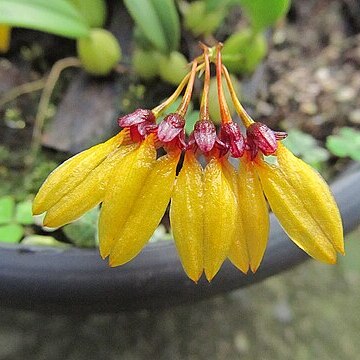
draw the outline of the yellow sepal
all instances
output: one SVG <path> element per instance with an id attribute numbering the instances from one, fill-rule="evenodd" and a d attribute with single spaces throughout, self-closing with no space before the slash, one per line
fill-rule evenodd
<path id="1" fill-rule="evenodd" d="M 217 273 L 228 254 L 231 245 L 234 240 L 235 230 L 235 226 L 237 218 L 237 199 L 235 190 L 236 186 L 236 176 L 235 169 L 229 164 L 227 159 L 223 158 L 221 159 L 213 159 L 209 162 L 204 171 L 203 201 L 204 209 L 204 267 L 206 278 L 210 281 Z"/>
<path id="2" fill-rule="evenodd" d="M 202 274 L 204 265 L 203 260 L 204 219 L 203 194 L 203 171 L 201 166 L 191 151 L 186 151 L 183 166 L 177 178 L 172 196 L 170 211 L 170 218 L 172 230 L 176 246 L 184 269 L 189 278 L 196 283 Z"/>
<path id="3" fill-rule="evenodd" d="M 58 202 L 67 194 L 82 182 L 90 173 L 94 169 L 105 160 L 108 155 L 119 147 L 120 147 L 124 137 L 124 131 L 121 132 L 104 143 L 92 147 L 74 156 L 66 161 L 58 167 L 50 174 L 41 187 L 34 200 L 33 205 L 33 214 L 36 215 L 40 214 L 48 210 Z"/>
<path id="4" fill-rule="evenodd" d="M 241 160 L 238 178 L 238 192 L 239 214 L 235 239 L 229 253 L 229 258 L 233 264 L 246 274 L 250 265 L 251 271 L 255 272 L 258 268 L 261 262 L 266 248 L 269 231 L 269 220 L 268 209 L 258 176 L 255 170 L 253 162 L 245 156 Z"/>
<path id="5" fill-rule="evenodd" d="M 50 208 L 47 212 L 43 222 L 46 227 L 59 227 L 73 221 L 98 204 L 103 201 L 111 173 L 121 162 L 124 156 L 135 149 L 135 145 L 121 146 L 113 152 L 100 164 L 79 184 L 58 201 L 55 205 Z"/>
<path id="6" fill-rule="evenodd" d="M 137 255 L 148 241 L 160 222 L 169 202 L 175 179 L 176 172 L 176 168 L 180 155 L 180 151 L 179 153 L 166 155 L 158 159 L 139 192 L 137 194 L 137 198 L 133 205 L 124 225 L 120 228 L 110 253 L 109 263 L 111 267 L 121 265 L 129 261 Z"/>
<path id="7" fill-rule="evenodd" d="M 0 53 L 7 53 L 10 47 L 11 33 L 11 27 L 7 25 L 1 24 L 0 25 Z"/>
<path id="8" fill-rule="evenodd" d="M 148 136 L 144 141 L 139 148 L 126 156 L 112 173 L 111 180 L 106 191 L 104 201 L 101 209 L 99 221 L 99 239 L 100 253 L 103 258 L 107 257 L 110 253 L 110 251 L 119 237 L 123 228 L 131 215 L 135 204 L 144 185 L 156 162 L 156 152 L 153 136 Z M 134 234 L 138 230 L 134 228 Z"/>
<path id="9" fill-rule="evenodd" d="M 277 153 L 278 166 L 267 164 L 260 160 L 257 169 L 266 196 L 273 211 L 279 220 L 282 226 L 292 240 L 301 248 L 314 258 L 327 263 L 336 263 L 336 252 L 344 253 L 342 225 L 339 211 L 327 184 L 315 170 L 301 160 L 297 158 L 280 143 Z"/>

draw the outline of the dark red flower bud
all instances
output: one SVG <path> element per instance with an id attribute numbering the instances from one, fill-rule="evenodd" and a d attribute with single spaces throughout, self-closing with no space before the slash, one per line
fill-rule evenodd
<path id="1" fill-rule="evenodd" d="M 143 122 L 148 122 L 155 123 L 155 117 L 151 110 L 145 109 L 138 109 L 133 112 L 122 117 L 118 118 L 118 125 L 123 128 L 132 126 L 137 125 Z"/>
<path id="2" fill-rule="evenodd" d="M 277 148 L 277 141 L 286 138 L 287 134 L 283 132 L 275 132 L 262 123 L 257 122 L 250 125 L 247 129 L 247 142 L 253 157 L 255 157 L 258 150 L 261 150 L 264 155 L 270 155 L 276 152 Z"/>
<path id="3" fill-rule="evenodd" d="M 163 120 L 158 126 L 158 130 L 157 134 L 159 140 L 166 143 L 172 141 L 184 131 L 185 122 L 184 118 L 180 115 L 176 113 L 172 113 L 172 114 L 167 115 Z"/>
<path id="4" fill-rule="evenodd" d="M 245 141 L 243 136 L 238 125 L 232 122 L 230 123 L 226 123 L 221 126 L 221 131 L 220 138 L 228 147 L 232 156 L 237 158 L 241 157 L 244 153 L 245 147 Z"/>
<path id="5" fill-rule="evenodd" d="M 205 153 L 211 151 L 213 148 L 217 137 L 215 125 L 210 121 L 208 120 L 199 120 L 195 125 L 193 134 L 194 136 L 195 141 L 200 150 Z"/>

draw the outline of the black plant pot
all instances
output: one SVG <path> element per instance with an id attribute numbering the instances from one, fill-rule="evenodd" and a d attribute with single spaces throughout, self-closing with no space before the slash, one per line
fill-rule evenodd
<path id="1" fill-rule="evenodd" d="M 27 249 L 20 246 L 0 250 L 0 305 L 23 309 L 34 309 L 43 311 L 62 312 L 108 312 L 146 308 L 159 308 L 199 300 L 255 283 L 261 280 L 290 268 L 306 260 L 308 256 L 291 242 L 281 228 L 275 217 L 271 213 L 271 228 L 269 244 L 261 266 L 256 274 L 244 275 L 232 266 L 229 262 L 225 263 L 219 273 L 210 284 L 202 278 L 197 285 L 186 277 L 172 243 L 158 243 L 148 245 L 136 259 L 124 266 L 110 269 L 105 261 L 101 260 L 97 250 L 70 249 L 61 251 L 50 249 Z M 360 167 L 343 176 L 332 184 L 332 190 L 339 205 L 343 220 L 346 234 L 360 224 Z"/>

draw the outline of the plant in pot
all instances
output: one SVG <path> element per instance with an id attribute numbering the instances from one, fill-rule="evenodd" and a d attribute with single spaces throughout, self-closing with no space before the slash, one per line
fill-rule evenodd
<path id="1" fill-rule="evenodd" d="M 271 217 L 270 245 L 261 266 L 255 274 L 243 275 L 227 262 L 210 284 L 203 279 L 196 285 L 184 275 L 172 241 L 158 241 L 147 246 L 136 259 L 121 267 L 111 268 L 99 258 L 98 249 L 80 249 L 79 247 L 95 246 L 96 219 L 100 210 L 96 208 L 79 220 L 55 232 L 51 238 L 61 240 L 60 244 L 55 240 L 51 240 L 51 247 L 41 246 L 47 243 L 38 236 L 21 243 L 14 248 L 2 249 L 4 259 L 1 263 L 3 289 L 1 299 L 3 303 L 15 306 L 65 309 L 70 310 L 108 311 L 118 309 L 167 305 L 204 297 L 251 283 L 292 266 L 306 259 L 306 254 L 292 245 L 273 217 Z M 216 143 L 216 151 L 222 154 L 232 151 L 247 152 L 255 159 L 259 149 L 268 156 L 275 151 L 268 142 L 265 147 L 258 137 L 265 138 L 270 131 L 262 127 L 247 131 L 247 148 L 238 145 L 242 138 L 240 127 L 227 133 L 224 127 L 233 111 L 224 104 L 232 103 L 248 128 L 251 121 L 236 98 L 233 80 L 217 61 L 215 48 L 206 49 L 193 63 L 193 70 L 187 75 L 186 61 L 179 51 L 180 29 L 177 11 L 172 1 L 165 1 L 167 12 L 155 0 L 148 3 L 149 8 L 142 8 L 139 1 L 124 2 L 134 19 L 136 45 L 132 60 L 133 68 L 146 82 L 159 75 L 165 82 L 176 83 L 185 75 L 185 79 L 175 93 L 150 112 L 135 111 L 135 116 L 122 116 L 119 121 L 124 130 L 120 133 L 126 146 L 116 161 L 122 161 L 122 155 L 129 163 L 124 169 L 131 169 L 130 159 L 140 155 L 134 149 L 139 140 L 149 143 L 157 130 L 158 140 L 166 143 L 167 152 L 175 144 L 176 149 L 185 142 L 182 118 L 187 110 L 185 129 L 190 136 L 186 146 L 196 152 L 199 148 L 206 157 Z M 119 200 L 111 203 L 122 205 L 122 209 L 103 206 L 101 211 L 107 214 L 99 231 L 117 231 L 117 215 L 125 219 L 122 228 L 126 230 L 133 247 L 141 233 L 148 231 L 149 219 L 141 216 L 141 211 L 152 209 L 154 214 L 161 208 L 166 207 L 169 197 L 163 189 L 153 190 L 157 182 L 148 182 L 150 188 L 135 192 L 137 185 L 142 178 L 135 174 L 135 180 L 129 185 L 126 173 L 117 162 L 108 164 L 109 168 L 89 174 L 97 181 L 87 183 L 68 175 L 85 175 L 86 168 L 78 169 L 75 160 L 85 156 L 80 154 L 58 169 L 48 181 L 48 192 L 42 200 L 35 201 L 35 211 L 40 213 L 47 209 L 48 225 L 55 226 L 75 214 L 75 218 L 90 207 L 101 201 L 94 199 L 99 193 L 99 176 L 106 175 L 115 167 L 119 171 L 112 173 L 113 192 L 121 191 Z M 232 35 L 224 42 L 223 57 L 224 64 L 237 71 L 252 72 L 264 56 L 263 30 L 286 12 L 288 3 L 280 1 L 278 12 L 269 19 L 261 19 L 262 14 L 269 15 L 264 9 L 259 13 L 257 6 L 267 6 L 263 1 L 251 2 L 241 1 L 242 5 L 251 20 L 250 27 L 239 35 Z M 184 16 L 184 23 L 187 29 L 208 42 L 212 41 L 210 35 L 222 24 L 221 20 L 213 21 L 217 25 L 209 30 L 205 25 L 212 23 L 204 19 L 225 18 L 234 1 L 221 5 L 211 1 L 178 4 Z M 345 230 L 351 229 L 358 222 L 356 194 L 352 191 L 358 182 L 359 173 L 342 179 L 335 190 L 344 219 Z M 213 208 L 206 217 L 214 247 L 229 241 L 229 237 L 218 231 L 215 216 L 232 216 L 231 195 L 223 206 L 224 214 L 217 214 Z M 323 166 L 326 150 L 320 151 L 312 137 L 312 150 L 303 137 L 301 146 L 295 143 L 302 136 L 294 134 L 288 146 L 302 150 L 297 154 L 306 159 L 306 154 L 318 152 L 318 157 L 309 161 Z M 206 79 L 199 111 L 195 110 L 198 100 L 190 102 L 195 74 L 204 70 Z M 186 240 L 193 236 L 194 229 L 184 222 L 185 235 L 181 233 L 182 226 L 173 226 L 177 234 L 179 252 L 186 251 Z M 217 140 L 215 127 L 196 123 L 200 116 L 202 120 L 209 117 L 223 120 L 222 131 Z M 61 192 L 70 190 L 77 180 L 80 202 L 74 197 L 61 205 Z M 210 72 L 207 65 L 206 57 L 217 63 L 218 80 L 210 81 Z M 163 226 L 154 233 L 153 239 L 170 238 L 166 218 Z M 179 114 L 156 125 L 151 116 L 157 117 L 164 109 L 166 114 Z M 204 17 L 203 26 L 198 26 L 191 18 L 195 12 L 197 5 Z M 187 257 L 182 255 L 184 267 L 194 280 L 198 280 L 198 273 L 192 277 L 194 264 L 185 264 Z M 220 187 L 212 194 L 210 185 L 208 194 L 211 199 L 224 192 L 230 194 L 232 190 Z M 122 213 L 138 200 L 137 212 L 124 218 Z M 95 149 L 103 149 L 105 155 L 110 154 L 111 140 Z M 178 202 L 178 212 L 191 213 L 191 208 Z M 308 196 L 307 192 L 294 195 L 293 189 L 284 192 L 283 196 Z M 171 164 L 174 173 L 180 152 L 174 150 L 174 160 Z M 181 100 L 173 104 L 186 84 L 190 84 Z M 99 154 L 94 148 L 87 152 L 96 162 Z M 26 223 L 28 235 L 39 228 Z M 193 38 L 186 50 L 190 54 L 194 51 Z M 49 205 L 49 201 L 60 204 L 55 212 Z M 149 202 L 141 191 L 147 190 L 153 201 Z M 229 85 L 228 100 L 221 91 Z M 114 256 L 114 266 L 125 261 Z M 193 186 L 186 186 L 177 193 L 182 194 Z M 211 108 L 220 97 L 220 106 Z M 151 173 L 143 172 L 142 177 L 151 177 Z M 181 184 L 182 177 L 180 171 L 177 184 Z M 177 218 L 173 207 L 173 225 Z M 46 191 L 46 186 L 40 193 L 40 198 Z M 158 180 L 161 184 L 165 178 L 160 176 Z M 266 223 L 266 219 L 260 219 L 259 224 Z M 309 179 L 304 187 L 312 185 Z M 161 173 L 162 168 L 160 163 L 157 171 Z M 121 199 L 126 197 L 127 201 L 121 204 Z M 208 278 L 214 276 L 209 269 Z M 199 92 L 195 86 L 194 97 Z M 214 184 L 209 174 L 209 184 Z M 322 196 L 307 189 L 313 195 Z M 312 214 L 321 217 L 321 212 Z M 162 156 L 158 160 L 170 158 Z M 109 254 L 105 248 L 103 255 Z M 54 191 L 54 185 L 60 192 Z M 225 75 L 226 81 L 220 79 Z"/>

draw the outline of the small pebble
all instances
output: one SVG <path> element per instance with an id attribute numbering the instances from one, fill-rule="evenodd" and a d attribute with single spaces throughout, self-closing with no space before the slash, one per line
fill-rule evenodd
<path id="1" fill-rule="evenodd" d="M 300 106 L 300 111 L 305 114 L 310 115 L 314 115 L 318 112 L 318 108 L 316 104 L 311 102 L 305 102 L 307 103 L 302 103 Z"/>
<path id="2" fill-rule="evenodd" d="M 339 89 L 336 95 L 336 100 L 339 102 L 348 102 L 354 99 L 356 95 L 355 90 L 351 87 L 344 87 Z"/>
<path id="3" fill-rule="evenodd" d="M 291 309 L 287 301 L 280 301 L 275 305 L 274 312 L 274 317 L 280 322 L 286 324 L 286 323 L 290 323 L 293 319 L 293 314 Z"/>

